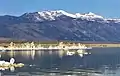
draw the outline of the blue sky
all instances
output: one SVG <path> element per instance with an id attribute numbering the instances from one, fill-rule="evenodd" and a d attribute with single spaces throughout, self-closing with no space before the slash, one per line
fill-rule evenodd
<path id="1" fill-rule="evenodd" d="M 77 12 L 82 13 L 92 12 L 103 16 L 109 18 L 120 18 L 120 0 L 0 0 L 0 15 L 9 14 L 16 15 L 20 15 L 24 13 L 25 12 L 32 12 L 36 11 L 49 10 L 53 10 L 60 9 L 73 13 Z"/>

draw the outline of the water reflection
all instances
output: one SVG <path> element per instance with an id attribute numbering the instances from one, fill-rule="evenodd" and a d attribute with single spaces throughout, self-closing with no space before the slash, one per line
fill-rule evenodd
<path id="1" fill-rule="evenodd" d="M 2 52 L 0 53 L 1 57 L 0 59 L 3 60 L 8 60 L 12 57 L 14 57 L 16 61 L 17 62 L 21 62 L 25 64 L 26 65 L 22 68 L 10 68 L 10 70 L 16 74 L 17 73 L 22 72 L 26 72 L 30 74 L 46 75 L 50 76 L 51 75 L 60 76 L 64 75 L 65 76 L 75 76 L 73 75 L 80 76 L 109 76 L 111 75 L 120 76 L 120 72 L 119 74 L 120 68 L 120 52 L 119 50 L 115 50 L 113 51 L 117 53 L 114 53 L 108 49 L 94 49 L 90 50 L 55 50 L 43 50 L 37 51 L 33 50 L 25 51 L 12 51 Z M 1 72 L 5 74 L 7 74 L 11 72 L 8 70 Z"/>
<path id="2" fill-rule="evenodd" d="M 15 71 L 15 67 L 11 66 L 12 67 L 0 67 L 0 70 L 4 71 L 5 70 L 11 70 L 9 71 L 14 72 Z"/>
<path id="3" fill-rule="evenodd" d="M 46 54 L 47 52 L 47 55 L 56 55 L 54 54 L 59 55 L 59 57 L 63 57 L 65 55 L 69 56 L 76 55 L 80 55 L 78 56 L 83 57 L 85 55 L 91 54 L 91 53 L 85 50 L 58 50 L 60 51 L 55 50 L 51 50 L 47 51 L 49 50 L 44 51 L 40 50 L 42 51 L 31 50 L 27 50 L 29 51 L 14 51 L 4 52 L 4 54 L 6 54 L 10 56 L 11 57 L 17 56 L 20 55 L 23 57 L 28 59 L 31 58 L 34 60 L 35 56 L 37 56 L 41 57 L 41 56 Z M 0 53 L 0 58 L 2 56 Z M 2 52 L 2 54 L 3 54 L 3 53 Z"/>
<path id="4" fill-rule="evenodd" d="M 80 57 L 84 57 L 82 56 L 90 54 L 92 53 L 86 50 L 81 50 L 83 49 L 79 50 L 59 50 L 59 56 L 62 57 L 64 55 L 70 56 L 75 55 L 79 55 Z"/>

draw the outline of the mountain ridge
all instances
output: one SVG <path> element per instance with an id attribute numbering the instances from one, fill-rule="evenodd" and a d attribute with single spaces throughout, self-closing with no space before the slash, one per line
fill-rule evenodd
<path id="1" fill-rule="evenodd" d="M 90 12 L 91 13 L 85 14 L 83 14 L 77 13 L 77 17 L 76 14 L 74 14 L 68 13 L 62 10 L 58 10 L 60 11 L 47 11 L 40 12 L 26 13 L 20 16 L 11 16 L 7 15 L 3 16 L 0 16 L 0 37 L 10 38 L 17 39 L 34 40 L 63 40 L 80 41 L 115 41 L 120 41 L 120 30 L 119 32 L 120 26 L 120 19 L 106 19 L 103 17 Z"/>
<path id="2" fill-rule="evenodd" d="M 49 10 L 48 11 L 44 11 L 38 12 L 27 13 L 23 14 L 24 15 L 33 15 L 34 14 L 39 16 L 44 17 L 48 16 L 48 18 L 43 18 L 45 19 L 49 19 L 50 17 L 51 20 L 55 20 L 54 16 L 55 17 L 58 17 L 63 15 L 73 18 L 80 18 L 89 20 L 92 19 L 93 20 L 97 18 L 105 21 L 111 20 L 119 22 L 118 21 L 120 22 L 120 19 L 119 19 L 105 18 L 101 16 L 91 12 L 86 13 L 82 14 L 80 13 L 76 13 L 72 14 L 74 13 L 69 13 L 65 11 L 61 10 L 57 10 L 53 11 Z M 37 19 L 39 18 L 37 17 L 36 17 Z M 21 15 L 21 16 L 22 16 L 22 15 Z"/>
<path id="3" fill-rule="evenodd" d="M 47 16 L 51 16 L 49 18 L 51 17 L 51 20 L 56 20 L 52 17 L 58 17 L 62 15 L 63 15 L 73 18 L 81 18 L 89 20 L 89 18 L 93 19 L 97 18 L 102 19 L 106 21 L 115 21 L 120 22 L 120 18 L 115 18 L 117 19 L 113 18 L 104 18 L 104 17 L 91 12 L 85 13 L 80 14 L 82 13 L 76 13 L 72 14 L 74 13 L 69 13 L 63 10 L 53 10 L 55 11 L 51 10 L 44 10 L 46 11 L 34 12 L 25 13 L 19 16 L 9 15 L 0 15 L 3 16 L 11 16 L 18 17 L 25 16 L 29 15 L 27 16 L 31 15 L 35 15 L 43 17 Z M 48 18 L 43 18 L 46 19 Z M 37 18 L 37 17 L 36 16 L 36 18 Z"/>

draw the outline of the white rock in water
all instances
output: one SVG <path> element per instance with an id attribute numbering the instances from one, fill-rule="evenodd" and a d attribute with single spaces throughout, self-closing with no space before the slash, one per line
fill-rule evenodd
<path id="1" fill-rule="evenodd" d="M 11 58 L 10 61 L 11 64 L 14 64 L 15 60 L 14 58 Z"/>

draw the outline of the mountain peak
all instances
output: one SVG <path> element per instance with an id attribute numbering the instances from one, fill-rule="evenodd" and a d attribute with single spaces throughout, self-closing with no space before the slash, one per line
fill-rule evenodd
<path id="1" fill-rule="evenodd" d="M 55 17 L 57 17 L 63 15 L 75 18 L 75 15 L 62 10 L 50 11 L 49 10 L 47 11 L 38 12 L 38 14 L 44 17 L 48 16 L 52 18 Z"/>
<path id="2" fill-rule="evenodd" d="M 88 15 L 97 15 L 95 13 L 89 12 Z"/>
<path id="3" fill-rule="evenodd" d="M 56 18 L 61 16 L 65 16 L 77 19 L 79 18 L 93 21 L 96 20 L 100 20 L 108 22 L 109 19 L 105 19 L 105 18 L 101 16 L 91 12 L 82 14 L 80 13 L 73 13 L 75 14 L 67 12 L 63 10 L 46 10 L 44 11 L 29 13 L 27 13 L 23 15 L 25 17 L 29 19 L 31 19 L 38 22 L 41 21 L 48 20 L 53 21 L 51 20 L 56 20 Z M 112 19 L 113 21 L 120 22 L 120 20 L 116 19 Z"/>
<path id="4" fill-rule="evenodd" d="M 84 15 L 91 18 L 99 18 L 103 19 L 103 17 L 94 13 L 90 12 L 87 14 Z"/>
<path id="5" fill-rule="evenodd" d="M 38 12 L 38 14 L 40 14 L 42 16 L 47 16 L 45 15 L 50 16 L 52 16 L 57 17 L 63 15 L 68 16 L 74 18 L 88 17 L 93 18 L 103 18 L 103 17 L 95 14 L 91 12 L 90 12 L 86 14 L 74 13 L 76 14 L 69 13 L 65 11 L 61 10 L 52 11 L 48 10 L 46 11 Z"/>

